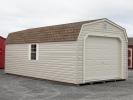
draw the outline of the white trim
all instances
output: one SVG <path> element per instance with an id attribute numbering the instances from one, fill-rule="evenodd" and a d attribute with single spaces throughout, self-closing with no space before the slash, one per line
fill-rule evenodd
<path id="1" fill-rule="evenodd" d="M 126 31 L 126 29 L 117 24 L 110 20 L 106 18 L 104 18 L 104 21 L 106 21 L 116 27 L 124 31 Z"/>
<path id="2" fill-rule="evenodd" d="M 29 43 L 28 50 L 29 48 L 28 53 L 28 60 L 35 61 L 39 60 L 39 44 L 37 43 L 31 43 L 30 45 Z M 36 44 L 36 60 L 31 60 L 31 45 L 34 45 L 32 44 Z"/>
<path id="3" fill-rule="evenodd" d="M 93 34 L 88 34 L 90 33 L 86 34 L 85 38 L 84 36 L 83 45 L 83 83 L 87 82 L 85 80 L 85 54 L 86 56 L 85 51 L 85 46 L 86 40 L 88 36 L 95 36 L 99 37 L 97 36 L 102 37 L 107 37 L 118 38 L 120 40 L 121 44 L 121 53 L 120 54 L 121 58 L 120 56 L 121 60 L 121 65 L 119 65 L 123 67 L 121 67 L 121 71 L 120 75 L 123 79 L 123 74 L 122 74 L 124 69 L 123 62 L 122 51 L 123 53 L 122 48 L 123 48 L 122 45 L 122 41 L 121 37 L 117 36 L 109 36 L 111 35 L 107 34 L 106 35 L 101 33 L 102 34 L 95 35 L 95 33 L 99 33 L 100 32 L 90 32 Z"/>
<path id="4" fill-rule="evenodd" d="M 103 21 L 107 22 L 112 25 L 124 31 L 126 31 L 126 29 L 117 24 L 106 18 L 102 18 L 104 19 L 100 19 L 96 21 L 88 23 L 82 24 L 85 25 L 89 25 L 94 24 L 100 22 L 105 22 Z"/>
<path id="5" fill-rule="evenodd" d="M 102 22 L 106 22 L 122 30 L 123 30 L 123 31 L 125 38 L 126 42 L 128 42 L 127 36 L 128 38 L 126 31 L 126 29 L 117 24 L 106 18 L 105 18 L 92 22 L 83 24 L 81 28 L 82 30 L 83 26 L 86 26 L 98 23 Z"/>
<path id="6" fill-rule="evenodd" d="M 36 43 L 37 48 L 36 55 L 36 60 L 39 60 L 39 45 L 40 44 Z"/>
<path id="7" fill-rule="evenodd" d="M 28 44 L 28 60 L 31 60 L 31 44 Z"/>

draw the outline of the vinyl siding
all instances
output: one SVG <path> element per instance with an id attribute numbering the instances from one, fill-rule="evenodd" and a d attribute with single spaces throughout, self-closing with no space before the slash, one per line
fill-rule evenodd
<path id="1" fill-rule="evenodd" d="M 20 75 L 33 77 L 47 79 L 52 80 L 65 82 L 72 83 L 76 83 L 76 70 L 75 72 L 77 61 L 77 54 L 76 49 L 77 51 L 77 46 L 76 41 L 72 41 L 74 42 L 58 42 L 40 43 L 38 44 L 39 48 L 38 49 L 38 56 L 39 54 L 38 60 L 34 61 L 33 60 L 29 60 L 29 44 L 17 44 L 7 45 L 6 48 L 6 66 L 5 71 L 6 73 L 10 73 Z"/>
<path id="2" fill-rule="evenodd" d="M 79 35 L 77 43 L 78 45 L 78 52 L 77 50 L 78 54 L 77 59 L 78 59 L 77 70 L 77 83 L 83 83 L 84 79 L 83 81 L 84 77 L 84 55 L 83 57 L 84 51 L 84 39 L 87 34 L 91 35 L 95 35 L 97 36 L 102 35 L 102 36 L 106 35 L 114 37 L 118 37 L 122 40 L 121 47 L 122 45 L 121 54 L 121 69 L 122 67 L 121 74 L 122 72 L 121 76 L 122 74 L 121 78 L 124 79 L 128 78 L 127 77 L 127 40 L 126 33 L 122 30 L 109 23 L 105 21 L 101 21 L 103 22 L 99 22 L 91 24 L 85 24 L 83 25 Z M 105 26 L 104 26 L 106 23 L 106 31 L 104 28 Z M 102 46 L 102 44 L 98 44 L 101 46 Z"/>

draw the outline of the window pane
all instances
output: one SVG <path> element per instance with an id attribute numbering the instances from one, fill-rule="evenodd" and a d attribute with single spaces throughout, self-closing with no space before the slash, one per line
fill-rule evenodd
<path id="1" fill-rule="evenodd" d="M 36 53 L 31 53 L 31 60 L 36 60 Z"/>
<path id="2" fill-rule="evenodd" d="M 32 44 L 31 47 L 31 60 L 36 60 L 36 46 L 37 48 L 36 44 Z"/>
<path id="3" fill-rule="evenodd" d="M 34 51 L 36 51 L 36 44 L 32 44 L 31 47 L 31 52 Z"/>
<path id="4" fill-rule="evenodd" d="M 32 48 L 36 48 L 36 44 L 32 44 L 31 47 Z"/>
<path id="5" fill-rule="evenodd" d="M 31 52 L 34 51 L 36 51 L 36 48 L 31 48 Z"/>

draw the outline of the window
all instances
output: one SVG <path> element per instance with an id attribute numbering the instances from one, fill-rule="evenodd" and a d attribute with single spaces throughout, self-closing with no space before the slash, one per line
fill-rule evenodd
<path id="1" fill-rule="evenodd" d="M 30 47 L 30 60 L 37 60 L 37 44 L 31 44 Z"/>

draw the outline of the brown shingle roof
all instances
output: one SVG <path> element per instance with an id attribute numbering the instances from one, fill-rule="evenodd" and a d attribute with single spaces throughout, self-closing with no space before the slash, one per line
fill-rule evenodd
<path id="1" fill-rule="evenodd" d="M 69 41 L 76 41 L 79 35 L 80 30 L 82 25 L 86 23 L 95 22 L 93 21 L 102 20 L 100 19 L 96 19 L 98 20 L 94 20 L 79 22 L 66 24 L 58 25 L 44 27 L 29 29 L 25 30 L 12 33 L 8 35 L 6 43 L 9 44 L 17 44 L 32 43 L 37 43 L 50 42 L 54 42 Z"/>
<path id="2" fill-rule="evenodd" d="M 128 45 L 133 45 L 133 37 L 129 37 L 131 38 L 128 38 Z"/>

